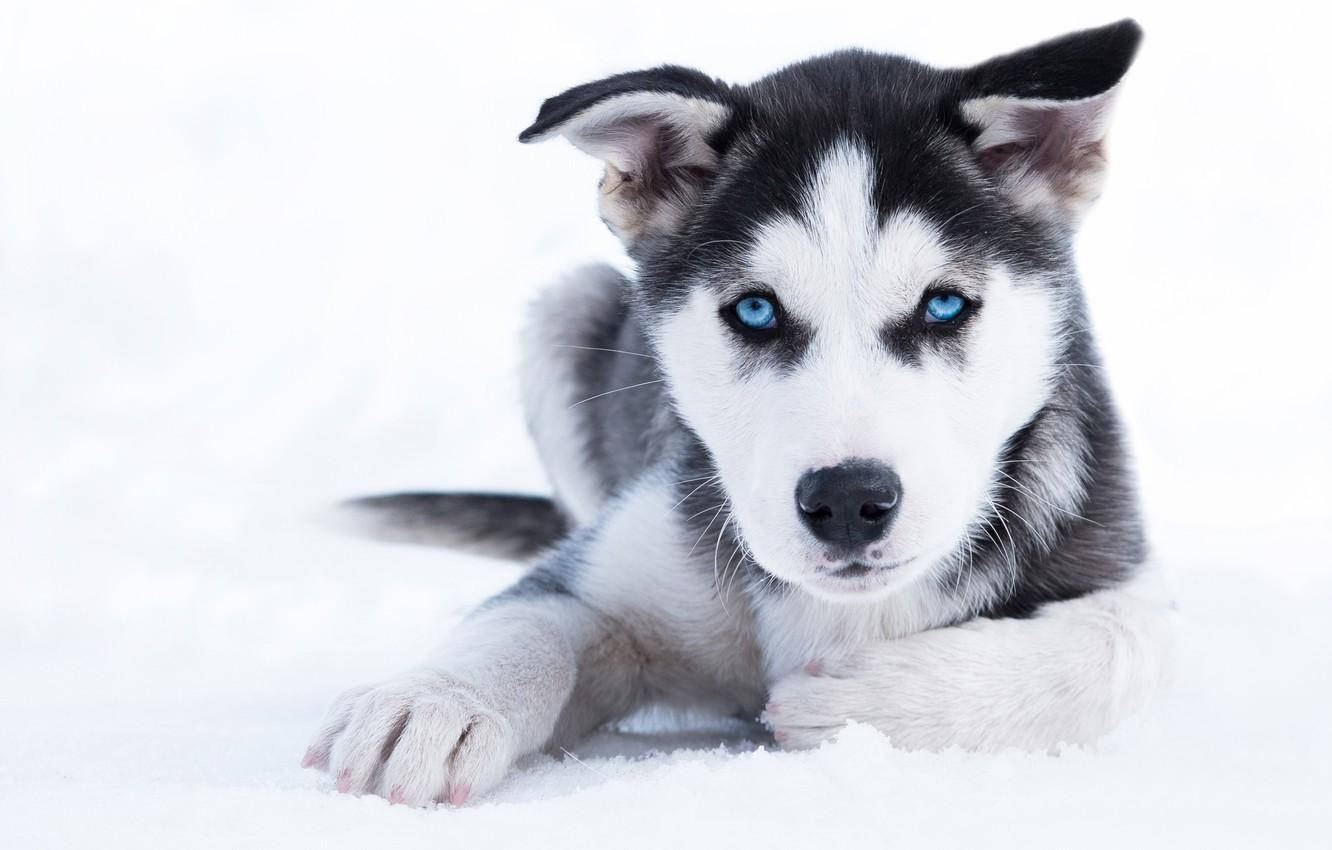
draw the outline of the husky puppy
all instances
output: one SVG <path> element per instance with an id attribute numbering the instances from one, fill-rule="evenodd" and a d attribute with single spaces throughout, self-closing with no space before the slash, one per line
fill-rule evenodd
<path id="1" fill-rule="evenodd" d="M 339 696 L 303 761 L 332 773 L 341 792 L 380 794 L 397 803 L 463 802 L 492 788 L 519 757 L 559 746 L 650 703 L 702 707 L 764 721 L 782 747 L 815 746 L 853 719 L 877 727 L 901 748 L 1044 749 L 1094 740 L 1148 699 L 1165 669 L 1171 607 L 1151 571 L 1120 422 L 1101 370 L 1072 256 L 1076 225 L 1101 186 L 1108 113 L 1142 35 L 1128 20 L 1040 44 L 966 69 L 940 70 L 897 56 L 850 50 L 797 63 L 749 85 L 730 85 L 691 69 L 668 65 L 587 83 L 547 100 L 521 142 L 561 137 L 604 163 L 599 210 L 637 265 L 632 279 L 604 265 L 581 269 L 539 298 L 525 337 L 525 411 L 555 492 L 554 499 L 484 494 L 399 494 L 360 501 L 385 532 L 537 561 L 523 579 L 473 612 L 423 666 Z"/>

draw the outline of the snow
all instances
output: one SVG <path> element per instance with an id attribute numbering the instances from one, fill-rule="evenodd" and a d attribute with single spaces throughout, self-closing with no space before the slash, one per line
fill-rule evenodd
<path id="1" fill-rule="evenodd" d="M 999 846 L 1326 846 L 1332 797 L 1332 660 L 1331 479 L 1332 346 L 1319 324 L 1332 302 L 1321 255 L 1329 226 L 1329 126 L 1319 25 L 1287 26 L 1283 14 L 1231 22 L 1164 9 L 1141 19 L 1149 35 L 1113 130 L 1111 182 L 1081 237 L 1081 262 L 1114 383 L 1133 431 L 1158 555 L 1173 571 L 1185 620 L 1178 680 L 1158 708 L 1096 747 L 1053 755 L 901 752 L 863 726 L 813 753 L 776 753 L 712 722 L 683 730 L 657 717 L 583 743 L 570 758 L 532 757 L 486 801 L 424 812 L 331 793 L 327 781 L 297 766 L 308 736 L 334 693 L 416 663 L 464 611 L 520 574 L 510 564 L 336 536 L 311 519 L 335 498 L 389 488 L 545 488 L 517 408 L 515 335 L 523 305 L 543 283 L 574 263 L 621 256 L 592 211 L 597 167 L 564 144 L 522 148 L 513 140 L 546 95 L 605 73 L 672 60 L 740 81 L 810 53 L 854 43 L 958 65 L 1123 13 L 1115 4 L 982 7 L 952 14 L 835 2 L 763 4 L 761 12 L 717 5 L 446 8 L 444 4 L 6 4 L 0 16 L 0 498 L 0 847 L 477 846 Z"/>

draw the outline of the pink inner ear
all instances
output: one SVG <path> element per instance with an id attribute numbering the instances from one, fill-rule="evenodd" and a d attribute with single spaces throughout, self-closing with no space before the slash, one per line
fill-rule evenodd
<path id="1" fill-rule="evenodd" d="M 657 141 L 659 130 L 653 123 L 642 119 L 630 119 L 607 125 L 593 125 L 580 130 L 579 140 L 584 148 L 591 151 L 612 164 L 623 173 L 640 176 L 651 167 L 653 160 L 657 158 Z"/>
<path id="2" fill-rule="evenodd" d="M 651 192 L 661 191 L 672 180 L 671 174 L 675 169 L 687 168 L 695 164 L 691 159 L 689 141 L 681 128 L 661 119 L 648 116 L 639 116 L 604 125 L 592 125 L 579 131 L 578 142 L 583 149 L 595 152 L 618 170 L 627 181 L 637 183 L 640 191 Z"/>
<path id="3" fill-rule="evenodd" d="M 1030 150 L 1030 146 L 1019 142 L 1010 142 L 991 147 L 977 152 L 976 159 L 983 170 L 990 174 L 994 174 L 1015 158 L 1023 155 Z"/>
<path id="4" fill-rule="evenodd" d="M 1044 104 L 1028 105 L 1017 99 L 991 115 L 991 120 L 1001 127 L 1003 140 L 977 151 L 975 155 L 980 166 L 991 174 L 1015 167 L 1043 174 L 1057 180 L 1064 175 L 1076 174 L 1102 165 L 1102 140 L 1104 136 L 1104 120 L 1110 101 L 1108 95 L 1096 98 L 1056 105 Z"/>

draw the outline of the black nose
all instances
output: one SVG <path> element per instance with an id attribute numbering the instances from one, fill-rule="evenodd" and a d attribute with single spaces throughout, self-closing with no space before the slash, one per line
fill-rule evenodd
<path id="1" fill-rule="evenodd" d="M 901 501 L 901 484 L 898 475 L 887 465 L 872 460 L 849 460 L 838 465 L 804 473 L 796 485 L 796 502 L 802 521 L 822 541 L 849 547 L 866 544 L 882 537 L 891 525 Z"/>

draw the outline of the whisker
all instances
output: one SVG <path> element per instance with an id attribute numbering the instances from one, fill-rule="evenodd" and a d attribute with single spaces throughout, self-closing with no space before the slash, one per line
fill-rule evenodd
<path id="1" fill-rule="evenodd" d="M 732 572 L 730 582 L 728 583 L 727 592 L 729 594 L 740 573 L 747 561 L 752 561 L 752 558 L 744 541 L 737 538 L 736 548 L 731 557 L 733 560 L 737 553 L 743 555 Z M 727 568 L 730 568 L 730 560 L 728 560 Z"/>
<path id="2" fill-rule="evenodd" d="M 711 519 L 708 524 L 700 534 L 691 548 L 687 553 L 686 558 L 692 555 L 699 544 L 706 535 L 721 512 L 719 510 Z M 724 500 L 722 507 L 726 505 L 728 500 Z"/>
<path id="3" fill-rule="evenodd" d="M 590 766 L 567 749 L 561 746 L 561 751 L 575 762 L 586 768 L 595 774 L 604 778 L 608 778 L 605 773 Z"/>
<path id="4" fill-rule="evenodd" d="M 1055 510 L 1075 518 L 1091 523 L 1100 527 L 1105 527 L 1098 523 L 1090 519 L 1048 502 L 1025 489 L 1020 489 L 1017 487 L 1001 482 L 994 482 L 996 486 L 1004 488 L 1016 493 L 1029 497 Z M 1043 538 L 1041 542 L 1049 548 L 1048 541 Z M 1012 508 L 1004 508 L 1011 513 L 1013 512 Z"/>
<path id="5" fill-rule="evenodd" d="M 566 344 L 552 344 L 556 347 L 581 350 L 623 354 L 633 356 L 641 357 L 654 360 L 656 359 L 653 355 L 610 348 L 595 347 Z"/>
<path id="6" fill-rule="evenodd" d="M 996 518 L 998 518 L 1008 537 L 1010 544 L 1014 551 L 1016 550 L 1016 545 L 1010 529 L 1002 516 L 998 513 L 1000 506 L 987 493 L 986 497 L 995 513 Z M 1033 528 L 1033 532 L 1036 530 Z"/>
<path id="7" fill-rule="evenodd" d="M 1016 479 L 1007 473 L 1000 470 L 996 470 L 1001 475 L 1007 478 L 1023 492 L 1052 508 L 1067 514 L 1073 517 L 1093 524 L 1103 528 L 1101 524 L 1052 503 L 1044 499 L 1027 489 Z"/>
<path id="8" fill-rule="evenodd" d="M 996 504 L 995 506 L 997 510 L 1005 511 L 1024 523 L 1032 532 L 1042 547 L 1048 551 L 1052 548 L 1052 542 L 1049 537 L 1048 533 L 1044 534 L 1038 531 L 1028 519 L 1012 508 L 1004 505 Z M 1014 542 L 1014 559 L 1016 559 L 1016 545 Z"/>
<path id="9" fill-rule="evenodd" d="M 728 559 L 728 561 L 722 571 L 722 577 L 725 578 L 741 549 L 740 545 L 736 545 L 733 550 L 732 554 Z M 736 570 L 731 573 L 730 581 L 726 582 L 726 586 L 722 595 L 729 595 L 735 579 L 740 567 L 743 563 L 743 558 L 741 564 L 737 565 Z"/>
<path id="10" fill-rule="evenodd" d="M 730 617 L 720 586 L 718 571 L 718 561 L 720 543 L 724 535 L 725 529 L 734 516 L 734 511 L 731 511 L 719 531 L 716 544 L 714 550 L 714 585 L 718 590 L 718 600 L 728 618 Z"/>
<path id="11" fill-rule="evenodd" d="M 701 480 L 713 478 L 717 477 L 717 473 L 712 475 L 702 475 L 673 482 L 671 482 L 671 486 L 679 485 Z"/>
<path id="12" fill-rule="evenodd" d="M 670 508 L 671 511 L 678 507 L 710 482 L 720 477 L 719 473 L 699 484 Z"/>
<path id="13" fill-rule="evenodd" d="M 980 208 L 983 204 L 977 204 L 964 209 L 946 219 L 939 227 L 941 229 L 945 227 L 954 220 L 959 217 Z"/>
<path id="14" fill-rule="evenodd" d="M 967 563 L 967 567 L 970 572 L 974 564 L 975 556 L 975 545 L 973 540 L 969 536 L 962 539 L 966 549 Z M 966 608 L 969 611 L 977 607 L 975 604 L 968 604 Z M 954 594 L 957 594 L 957 582 L 955 582 Z M 965 597 L 962 597 L 965 603 Z"/>
<path id="15" fill-rule="evenodd" d="M 992 527 L 991 523 L 987 522 L 980 525 L 979 528 L 985 535 L 990 542 L 995 546 L 996 551 L 1002 556 L 1004 552 L 1004 548 L 1002 544 L 991 532 Z"/>
<path id="16" fill-rule="evenodd" d="M 725 501 L 723 503 L 706 508 L 693 514 L 685 519 L 692 519 L 706 512 L 711 511 L 719 510 L 725 506 Z"/>
<path id="17" fill-rule="evenodd" d="M 582 400 L 570 405 L 570 408 L 616 393 L 631 389 L 658 383 L 664 382 L 664 379 L 655 379 L 607 391 Z"/>
<path id="18" fill-rule="evenodd" d="M 952 593 L 955 595 L 959 595 L 962 581 L 962 570 L 959 568 L 953 584 Z"/>
<path id="19" fill-rule="evenodd" d="M 969 557 L 967 563 L 965 585 L 961 594 L 962 599 L 967 599 L 970 595 L 970 590 L 974 569 L 974 558 Z M 999 548 L 1002 552 L 1002 547 Z"/>
<path id="20" fill-rule="evenodd" d="M 1044 538 L 1030 522 L 1020 514 L 1008 507 L 997 503 L 991 497 L 990 503 L 996 512 L 996 516 L 1007 530 L 1007 525 L 1001 516 L 997 515 L 999 510 L 1005 510 L 1019 519 L 1027 526 L 1038 539 L 1044 542 Z M 1011 530 L 1008 530 L 1008 536 L 1011 543 L 1013 540 Z"/>
<path id="21" fill-rule="evenodd" d="M 742 547 L 742 557 L 736 568 L 735 575 L 737 579 L 742 570 L 746 572 L 746 584 L 740 589 L 744 591 L 752 590 L 752 575 L 745 568 L 756 563 L 752 559 L 749 554 L 744 552 Z"/>

